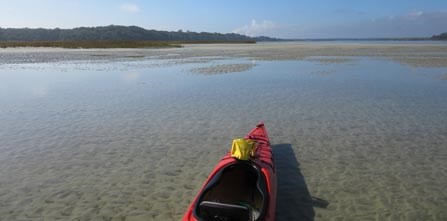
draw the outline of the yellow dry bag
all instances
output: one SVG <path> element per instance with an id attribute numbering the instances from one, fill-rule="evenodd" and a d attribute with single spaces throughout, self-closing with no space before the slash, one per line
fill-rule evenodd
<path id="1" fill-rule="evenodd" d="M 245 139 L 242 138 L 238 139 L 234 139 L 232 145 L 231 152 L 231 156 L 236 158 L 240 160 L 249 160 L 250 158 L 253 154 L 255 147 L 255 141 L 249 139 Z"/>

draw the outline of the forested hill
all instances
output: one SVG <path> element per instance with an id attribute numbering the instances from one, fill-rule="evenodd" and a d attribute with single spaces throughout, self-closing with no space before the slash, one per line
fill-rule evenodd
<path id="1" fill-rule="evenodd" d="M 19 29 L 15 28 L 0 28 L 0 41 L 13 42 L 52 41 L 202 41 L 243 42 L 253 42 L 256 40 L 247 36 L 231 33 L 227 34 L 200 32 L 201 33 L 185 31 L 165 31 L 149 30 L 135 26 L 125 26 L 109 25 L 111 26 L 89 27 L 82 27 L 70 29 L 46 29 L 40 28 L 36 29 L 22 28 Z"/>
<path id="2" fill-rule="evenodd" d="M 447 40 L 447 32 L 443 33 L 439 35 L 435 35 L 430 38 L 433 40 Z"/>

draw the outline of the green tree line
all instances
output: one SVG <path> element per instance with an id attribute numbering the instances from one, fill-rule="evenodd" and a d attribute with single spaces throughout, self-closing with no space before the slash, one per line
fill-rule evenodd
<path id="1" fill-rule="evenodd" d="M 35 29 L 25 28 L 0 28 L 0 41 L 7 42 L 37 42 L 41 41 L 50 42 L 65 41 L 69 42 L 78 41 L 161 41 L 202 42 L 255 42 L 255 39 L 250 37 L 238 34 L 232 33 L 227 34 L 203 32 L 175 31 L 165 31 L 149 30 L 135 26 L 125 26 L 109 25 L 111 26 L 89 27 L 82 27 L 70 29 L 61 29 L 57 28 L 53 29 L 47 29 L 39 28 Z"/>
<path id="2" fill-rule="evenodd" d="M 443 33 L 439 35 L 435 35 L 430 38 L 433 40 L 447 40 L 447 32 Z"/>

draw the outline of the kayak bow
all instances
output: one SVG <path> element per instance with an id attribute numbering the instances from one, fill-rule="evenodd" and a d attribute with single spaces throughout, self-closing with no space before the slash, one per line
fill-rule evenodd
<path id="1" fill-rule="evenodd" d="M 275 220 L 276 201 L 277 189 L 277 180 L 271 147 L 267 132 L 263 122 L 261 122 L 243 138 L 251 141 L 255 141 L 256 145 L 253 156 L 248 160 L 240 160 L 232 157 L 230 152 L 226 154 L 214 168 L 195 198 L 189 206 L 187 211 L 183 217 L 183 221 L 228 221 L 232 220 L 241 221 L 268 221 Z"/>

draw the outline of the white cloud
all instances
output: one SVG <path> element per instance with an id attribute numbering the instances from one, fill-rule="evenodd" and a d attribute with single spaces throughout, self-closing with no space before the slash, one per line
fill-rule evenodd
<path id="1" fill-rule="evenodd" d="M 410 12 L 408 15 L 412 17 L 418 17 L 422 15 L 423 15 L 423 11 L 412 11 L 414 12 Z"/>
<path id="2" fill-rule="evenodd" d="M 130 3 L 125 3 L 121 5 L 120 8 L 122 11 L 130 13 L 136 13 L 140 11 L 140 9 L 138 5 Z"/>
<path id="3" fill-rule="evenodd" d="M 254 18 L 251 23 L 252 24 L 245 25 L 241 27 L 234 29 L 233 32 L 234 33 L 250 36 L 256 36 L 267 35 L 272 32 L 272 30 L 278 29 L 278 25 L 271 21 L 265 20 L 259 24 Z"/>

